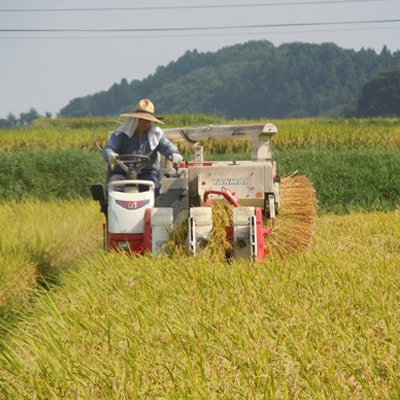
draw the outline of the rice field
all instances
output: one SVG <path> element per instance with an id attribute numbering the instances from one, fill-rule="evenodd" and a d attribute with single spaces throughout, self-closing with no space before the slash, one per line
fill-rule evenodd
<path id="1" fill-rule="evenodd" d="M 273 120 L 280 130 L 274 141 L 277 156 L 286 170 L 292 172 L 297 164 L 315 184 L 317 196 L 324 206 L 315 217 L 315 240 L 311 248 L 282 255 L 274 253 L 261 263 L 192 257 L 180 253 L 161 257 L 132 257 L 102 251 L 102 216 L 96 203 L 88 199 L 56 200 L 21 199 L 0 201 L 0 399 L 347 399 L 400 399 L 399 331 L 400 279 L 400 212 L 398 208 L 397 151 L 400 144 L 400 123 L 399 119 L 339 120 Z M 32 128 L 19 131 L 0 131 L 0 155 L 20 168 L 26 154 L 41 159 L 46 151 L 61 155 L 60 160 L 76 160 L 90 167 L 92 162 L 76 150 L 90 151 L 105 140 L 105 131 L 116 123 L 103 119 L 80 120 L 39 120 Z M 227 141 L 216 146 L 203 144 L 212 153 L 248 153 L 247 142 Z M 203 116 L 171 117 L 171 125 L 179 126 L 214 123 Z M 41 185 L 40 176 L 35 172 L 27 177 Z M 293 233 L 281 229 L 280 235 L 294 237 Z M 383 198 L 383 209 L 374 207 Z M 73 171 L 84 169 L 74 165 Z"/>
<path id="2" fill-rule="evenodd" d="M 262 263 L 234 262 L 229 264 L 197 257 L 127 257 L 120 254 L 97 252 L 81 259 L 63 273 L 61 286 L 39 292 L 15 327 L 2 338 L 0 360 L 0 394 L 7 399 L 59 398 L 100 399 L 110 398 L 131 399 L 225 398 L 234 399 L 391 399 L 400 397 L 399 376 L 399 308 L 400 212 L 352 213 L 344 216 L 324 215 L 318 217 L 315 246 L 310 252 L 293 254 L 283 259 L 270 257 Z M 83 219 L 93 218 L 91 210 Z"/>
<path id="3" fill-rule="evenodd" d="M 277 127 L 279 132 L 274 138 L 274 146 L 277 150 L 310 149 L 337 149 L 372 148 L 376 147 L 393 149 L 400 147 L 400 120 L 396 118 L 348 119 L 298 119 L 276 120 L 253 120 L 249 121 L 239 120 L 228 121 L 215 117 L 199 115 L 168 116 L 164 128 L 192 126 L 204 126 L 217 123 L 228 124 L 261 123 L 273 122 Z M 68 118 L 35 120 L 32 126 L 24 129 L 14 130 L 0 130 L 1 141 L 0 146 L 0 151 L 12 151 L 38 147 L 43 149 L 50 148 L 66 149 L 70 148 L 91 149 L 96 150 L 96 143 L 104 145 L 109 133 L 116 128 L 118 123 L 121 119 L 117 117 L 101 117 L 96 118 L 72 119 Z M 248 141 L 223 140 L 218 143 L 204 141 L 203 145 L 207 154 L 217 154 L 242 152 L 251 150 Z M 180 142 L 181 151 L 187 151 L 188 147 Z"/>
<path id="4" fill-rule="evenodd" d="M 101 220 L 97 206 L 94 202 L 82 201 L 65 202 L 59 201 L 45 202 L 29 200 L 20 203 L 6 202 L 0 203 L 0 226 L 2 227 L 0 237 L 0 322 L 11 317 L 13 313 L 28 305 L 34 292 L 38 285 L 46 286 L 47 281 L 56 282 L 58 276 L 63 269 L 101 246 Z"/>

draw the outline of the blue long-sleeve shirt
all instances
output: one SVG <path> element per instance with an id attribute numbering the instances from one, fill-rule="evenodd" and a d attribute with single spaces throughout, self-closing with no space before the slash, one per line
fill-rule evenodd
<path id="1" fill-rule="evenodd" d="M 122 130 L 120 127 L 110 135 L 108 142 L 103 152 L 105 159 L 108 160 L 111 153 L 112 152 L 122 155 L 135 154 L 148 156 L 150 159 L 148 163 L 144 166 L 142 171 L 160 171 L 159 154 L 160 154 L 168 158 L 174 153 L 180 153 L 177 149 L 165 135 L 162 129 L 158 127 L 153 127 L 148 131 L 144 133 L 140 137 L 136 134 L 130 135 Z M 126 174 L 117 166 L 113 172 L 115 174 Z"/>

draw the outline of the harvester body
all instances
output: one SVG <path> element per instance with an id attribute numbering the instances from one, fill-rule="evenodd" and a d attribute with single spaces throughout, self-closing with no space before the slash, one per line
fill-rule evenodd
<path id="1" fill-rule="evenodd" d="M 105 248 L 109 250 L 116 249 L 128 250 L 134 253 L 143 254 L 147 252 L 158 254 L 162 253 L 172 230 L 178 228 L 182 224 L 187 224 L 186 249 L 190 254 L 198 254 L 205 250 L 212 237 L 213 229 L 213 205 L 217 202 L 228 205 L 233 211 L 225 228 L 226 238 L 231 245 L 230 257 L 250 259 L 260 261 L 269 253 L 265 240 L 266 236 L 273 234 L 273 222 L 280 209 L 279 177 L 277 173 L 276 162 L 272 160 L 272 138 L 278 132 L 274 124 L 254 124 L 252 125 L 219 125 L 202 127 L 165 129 L 165 134 L 173 141 L 188 141 L 193 153 L 192 161 L 183 162 L 174 168 L 166 161 L 162 173 L 160 193 L 155 199 L 153 183 L 133 180 L 111 182 L 106 190 L 107 212 L 105 227 Z M 201 141 L 217 139 L 252 140 L 251 161 L 205 161 Z M 133 189 L 140 184 L 149 186 L 144 192 Z"/>

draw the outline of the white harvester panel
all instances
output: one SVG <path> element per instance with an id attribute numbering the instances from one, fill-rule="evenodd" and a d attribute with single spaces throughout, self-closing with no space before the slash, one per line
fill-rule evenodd
<path id="1" fill-rule="evenodd" d="M 152 253 L 155 254 L 162 252 L 162 247 L 165 242 L 168 241 L 169 235 L 173 228 L 173 209 L 169 207 L 160 207 L 151 209 L 152 242 Z"/>
<path id="2" fill-rule="evenodd" d="M 240 258 L 255 259 L 257 248 L 256 238 L 255 211 L 255 207 L 239 207 L 233 209 L 233 218 L 234 232 L 233 245 L 234 257 L 238 259 Z"/>
<path id="3" fill-rule="evenodd" d="M 210 240 L 210 236 L 212 232 L 212 211 L 210 207 L 194 207 L 190 209 L 190 214 L 188 224 L 188 240 L 187 246 L 189 251 L 194 254 L 201 252 L 206 246 Z"/>
<path id="4" fill-rule="evenodd" d="M 109 186 L 108 201 L 108 229 L 110 233 L 143 233 L 145 220 L 145 209 L 154 207 L 154 183 L 150 181 L 141 181 L 128 180 L 124 181 L 118 181 L 110 182 Z M 128 192 L 118 191 L 114 189 L 123 189 L 123 188 L 137 183 L 148 186 L 150 190 L 143 192 Z"/>
<path id="5" fill-rule="evenodd" d="M 211 166 L 193 166 L 189 168 L 189 189 L 191 193 L 198 193 L 201 197 L 205 191 L 214 190 L 220 190 L 226 188 L 234 192 L 236 197 L 240 200 L 242 205 L 246 205 L 263 206 L 264 202 L 265 193 L 273 192 L 274 189 L 273 176 L 274 171 L 272 162 L 239 161 L 234 163 L 230 162 L 225 163 L 221 162 L 213 162 Z"/>

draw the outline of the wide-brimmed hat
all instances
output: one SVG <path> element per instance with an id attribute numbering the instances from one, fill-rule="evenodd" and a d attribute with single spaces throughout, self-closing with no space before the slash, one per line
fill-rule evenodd
<path id="1" fill-rule="evenodd" d="M 159 123 L 163 124 L 165 123 L 155 116 L 155 108 L 153 103 L 148 99 L 141 99 L 138 103 L 134 109 L 135 110 L 131 113 L 127 113 L 121 114 L 121 117 L 138 118 L 148 120 L 150 121 Z"/>

